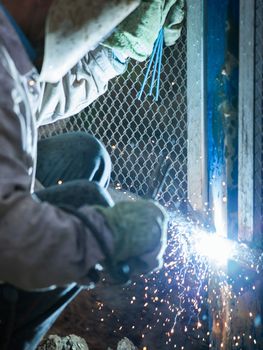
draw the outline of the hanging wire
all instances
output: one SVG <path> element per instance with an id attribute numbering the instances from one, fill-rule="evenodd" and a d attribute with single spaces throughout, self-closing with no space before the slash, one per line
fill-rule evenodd
<path id="1" fill-rule="evenodd" d="M 162 28 L 159 33 L 158 37 L 154 45 L 153 51 L 151 56 L 150 59 L 144 79 L 140 90 L 137 96 L 140 101 L 141 99 L 146 85 L 151 72 L 151 70 L 153 63 L 154 63 L 150 88 L 149 96 L 153 95 L 154 86 L 156 85 L 156 88 L 155 101 L 158 101 L 159 97 L 160 83 L 160 79 L 162 63 L 163 50 L 164 42 L 164 32 L 163 28 Z M 156 77 L 157 74 L 157 79 Z"/>

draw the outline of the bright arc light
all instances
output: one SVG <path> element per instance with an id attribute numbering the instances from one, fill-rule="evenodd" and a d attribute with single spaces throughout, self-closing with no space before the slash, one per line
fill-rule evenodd
<path id="1" fill-rule="evenodd" d="M 220 236 L 217 234 L 210 234 L 203 231 L 197 231 L 196 233 L 192 233 L 195 235 L 195 249 L 198 255 L 206 257 L 210 260 L 220 265 L 226 264 L 227 260 L 232 256 L 232 252 L 233 248 L 231 242 L 225 238 Z"/>

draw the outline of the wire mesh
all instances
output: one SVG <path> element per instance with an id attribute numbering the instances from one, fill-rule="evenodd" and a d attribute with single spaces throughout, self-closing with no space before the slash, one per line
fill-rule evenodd
<path id="1" fill-rule="evenodd" d="M 46 137 L 63 132 L 76 131 L 83 131 L 90 132 L 104 143 L 111 156 L 113 167 L 111 185 L 118 189 L 129 191 L 143 197 L 149 197 L 156 195 L 161 202 L 174 208 L 187 198 L 187 118 L 186 91 L 187 85 L 186 78 L 186 30 L 184 26 L 181 37 L 173 47 L 164 49 L 163 66 L 161 76 L 160 96 L 159 101 L 155 102 L 153 97 L 143 95 L 142 101 L 137 100 L 137 94 L 140 89 L 146 70 L 148 62 L 142 63 L 130 62 L 126 73 L 110 82 L 108 91 L 77 116 L 47 126 L 40 129 L 40 137 Z M 155 190 L 163 183 L 158 194 Z M 149 84 L 144 91 L 149 91 Z"/>
<path id="2" fill-rule="evenodd" d="M 255 103 L 255 192 L 255 229 L 258 236 L 262 237 L 263 227 L 263 181 L 262 183 L 263 175 L 263 0 L 256 0 L 256 11 L 255 34 Z M 263 237 L 261 239 L 261 243 L 263 246 Z"/>

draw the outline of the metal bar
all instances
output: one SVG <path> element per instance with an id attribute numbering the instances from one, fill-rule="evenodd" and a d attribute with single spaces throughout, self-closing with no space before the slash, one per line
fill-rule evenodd
<path id="1" fill-rule="evenodd" d="M 238 53 L 237 37 L 238 21 L 238 5 L 237 0 L 223 0 L 219 1 L 207 0 L 206 30 L 205 34 L 206 40 L 206 75 L 207 97 L 206 101 L 207 111 L 207 137 L 209 197 L 209 204 L 213 211 L 213 218 L 217 239 L 220 235 L 226 238 L 233 238 L 237 227 L 230 227 L 236 223 L 237 199 L 236 189 L 237 177 L 237 119 L 238 75 L 237 71 Z M 210 341 L 209 348 L 216 350 L 221 349 L 229 350 L 233 348 L 231 335 L 235 333 L 232 327 L 230 318 L 231 302 L 222 288 L 224 281 L 222 277 L 212 276 L 208 281 L 209 311 L 209 323 Z M 221 268 L 227 273 L 228 269 L 226 263 Z"/>
<path id="2" fill-rule="evenodd" d="M 187 0 L 187 91 L 188 145 L 188 198 L 193 208 L 202 212 L 207 201 L 207 184 L 206 143 L 205 131 L 206 127 L 205 118 L 205 95 L 204 72 L 204 66 L 205 62 L 204 55 L 204 6 L 205 0 L 195 1 L 197 0 Z"/>
<path id="3" fill-rule="evenodd" d="M 253 240 L 256 245 L 263 247 L 263 199 L 262 201 L 263 193 L 263 143 L 262 139 L 263 131 L 263 83 L 262 85 L 263 77 L 263 4 L 263 0 L 256 0 L 255 17 L 255 93 L 255 126 L 254 155 L 254 233 Z"/>
<path id="4" fill-rule="evenodd" d="M 238 115 L 239 125 L 239 130 L 238 135 L 239 141 L 238 150 L 239 154 L 238 175 L 238 238 L 243 241 L 251 242 L 253 238 L 254 200 L 254 130 L 253 126 L 254 122 L 254 55 L 255 1 L 240 0 L 240 19 L 239 52 L 239 111 Z"/>

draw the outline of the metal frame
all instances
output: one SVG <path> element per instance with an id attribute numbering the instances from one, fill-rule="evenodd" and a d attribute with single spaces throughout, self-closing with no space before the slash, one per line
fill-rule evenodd
<path id="1" fill-rule="evenodd" d="M 205 70 L 204 37 L 204 20 L 205 0 L 187 0 L 187 91 L 188 145 L 188 198 L 194 209 L 201 211 L 203 210 L 207 201 L 208 194 L 207 177 L 207 162 L 206 143 L 205 88 L 205 79 L 204 75 Z"/>
<path id="2" fill-rule="evenodd" d="M 240 44 L 239 59 L 239 134 L 238 132 L 239 142 L 238 150 L 239 152 L 238 181 L 238 239 L 249 242 L 253 240 L 254 212 L 254 127 L 253 129 L 254 121 L 254 65 L 255 59 L 254 55 L 255 43 L 255 0 L 248 1 L 246 0 L 240 0 L 240 31 L 239 40 Z"/>
<path id="3" fill-rule="evenodd" d="M 262 159 L 263 147 L 262 139 L 263 131 L 263 87 L 262 83 L 263 79 L 263 12 L 263 0 L 256 0 L 255 13 L 255 29 L 256 27 L 255 36 L 255 122 L 254 159 L 254 235 L 253 240 L 256 245 L 262 248 L 263 246 L 263 199 L 262 201 L 263 193 L 263 157 Z"/>

